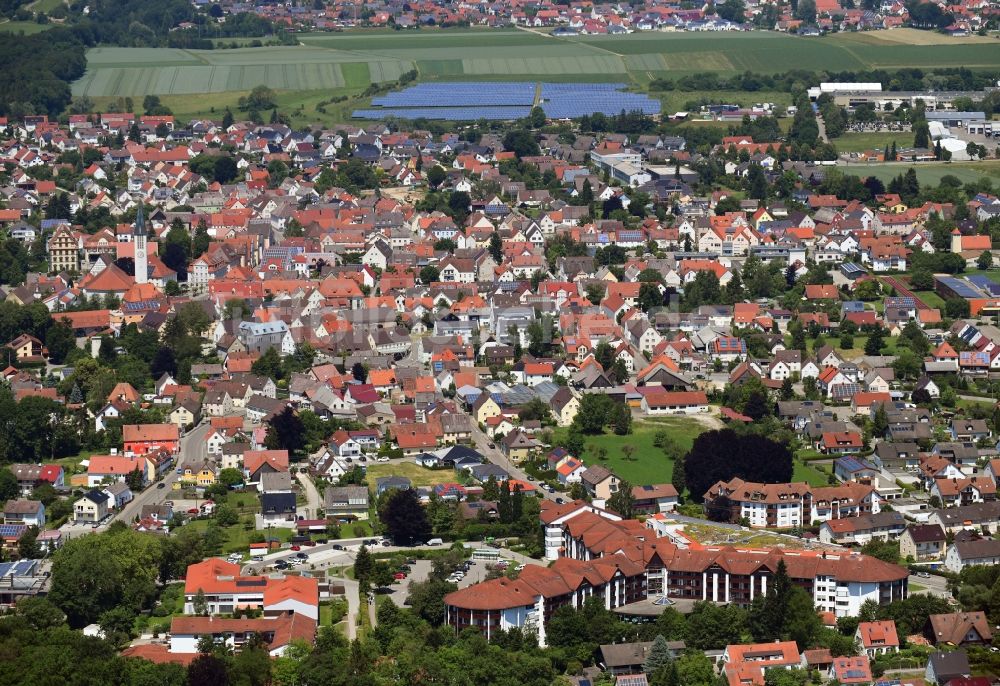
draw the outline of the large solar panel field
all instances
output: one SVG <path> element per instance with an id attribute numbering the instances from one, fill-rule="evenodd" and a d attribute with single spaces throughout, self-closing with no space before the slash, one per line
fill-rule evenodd
<path id="1" fill-rule="evenodd" d="M 642 94 L 626 92 L 622 83 L 543 83 L 537 86 L 531 82 L 496 83 L 492 82 L 453 82 L 420 84 L 373 99 L 371 108 L 354 110 L 353 117 L 361 119 L 430 119 L 454 121 L 497 120 L 511 120 L 526 117 L 534 105 L 540 106 L 550 119 L 569 119 L 599 113 L 609 115 L 637 111 L 652 115 L 660 113 L 660 102 Z"/>

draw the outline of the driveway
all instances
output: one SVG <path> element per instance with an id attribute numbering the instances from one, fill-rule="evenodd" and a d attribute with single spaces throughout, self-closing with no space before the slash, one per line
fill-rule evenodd
<path id="1" fill-rule="evenodd" d="M 298 471 L 295 475 L 302 487 L 307 500 L 307 504 L 305 510 L 305 515 L 306 519 L 314 518 L 318 519 L 323 511 L 322 499 L 310 476 L 306 472 Z"/>

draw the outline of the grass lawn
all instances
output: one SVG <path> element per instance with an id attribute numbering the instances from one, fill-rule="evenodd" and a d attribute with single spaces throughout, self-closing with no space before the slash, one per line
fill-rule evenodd
<path id="1" fill-rule="evenodd" d="M 817 460 L 827 460 L 831 457 L 813 449 L 805 449 L 797 452 L 795 456 L 798 459 L 807 462 Z"/>
<path id="2" fill-rule="evenodd" d="M 896 132 L 884 131 L 882 132 L 854 133 L 847 133 L 831 141 L 839 152 L 860 152 L 873 150 L 882 151 L 887 146 L 891 147 L 894 140 L 898 148 L 911 146 L 913 142 L 913 132 Z"/>
<path id="3" fill-rule="evenodd" d="M 793 460 L 793 473 L 792 480 L 795 482 L 805 482 L 812 486 L 824 486 L 828 485 L 827 476 L 815 467 L 799 460 Z"/>
<path id="4" fill-rule="evenodd" d="M 956 401 L 956 407 L 967 410 L 975 406 L 986 406 L 988 410 L 995 404 L 995 400 L 985 396 L 983 399 L 978 401 L 974 400 L 970 400 L 963 398 L 958 398 Z"/>
<path id="5" fill-rule="evenodd" d="M 377 478 L 389 476 L 399 476 L 409 478 L 414 486 L 425 487 L 433 486 L 437 484 L 457 481 L 457 476 L 452 469 L 438 470 L 431 470 L 410 462 L 394 461 L 395 462 L 370 464 L 367 469 L 367 481 L 373 488 Z"/>
<path id="6" fill-rule="evenodd" d="M 330 625 L 340 623 L 348 612 L 348 604 L 346 600 L 342 599 L 336 599 L 322 602 L 319 607 L 319 625 Z"/>
<path id="7" fill-rule="evenodd" d="M 909 165 L 893 163 L 887 164 L 852 164 L 837 167 L 844 173 L 861 177 L 874 176 L 887 183 L 897 176 L 904 173 L 912 166 L 915 169 L 919 183 L 937 185 L 944 176 L 949 175 L 955 176 L 964 183 L 974 182 L 984 177 L 1000 178 L 1000 161 L 989 160 L 980 162 L 932 162 Z"/>
<path id="8" fill-rule="evenodd" d="M 945 305 L 944 299 L 934 291 L 914 291 L 917 297 L 927 305 L 932 308 L 943 309 Z"/>
<path id="9" fill-rule="evenodd" d="M 661 450 L 653 445 L 655 434 L 661 430 L 666 430 L 683 452 L 689 450 L 695 438 L 707 429 L 696 420 L 685 418 L 658 418 L 633 422 L 633 433 L 625 437 L 609 433 L 599 436 L 586 436 L 584 460 L 588 464 L 601 464 L 610 469 L 621 478 L 637 485 L 670 482 L 673 470 L 673 461 L 667 458 Z M 636 449 L 631 458 L 627 460 L 621 450 L 622 445 L 633 445 Z M 597 450 L 602 447 L 607 450 L 606 460 L 599 460 Z M 556 433 L 556 444 L 566 434 L 564 429 Z"/>
<path id="10" fill-rule="evenodd" d="M 40 33 L 56 26 L 54 23 L 44 24 L 39 24 L 33 21 L 8 21 L 4 22 L 0 22 L 0 32 L 8 32 L 17 34 L 22 33 L 26 35 L 30 35 Z"/>
<path id="11" fill-rule="evenodd" d="M 222 545 L 222 555 L 234 552 L 245 553 L 249 548 L 249 544 L 259 539 L 261 533 L 268 537 L 278 539 L 284 542 L 288 542 L 294 533 L 294 529 L 284 528 L 273 528 L 259 532 L 252 528 L 248 530 L 243 525 L 247 522 L 253 523 L 253 517 L 243 517 L 240 523 L 230 527 L 222 527 L 221 531 L 225 534 L 225 539 Z M 198 519 L 186 523 L 184 527 L 193 527 L 197 531 L 203 533 L 208 527 L 211 519 Z"/>
<path id="12" fill-rule="evenodd" d="M 32 11 L 48 13 L 65 4 L 63 0 L 35 0 L 26 7 Z"/>
<path id="13" fill-rule="evenodd" d="M 76 455 L 55 460 L 53 462 L 63 467 L 66 478 L 74 474 L 81 473 L 86 470 L 81 465 L 81 461 L 88 460 L 94 454 L 93 451 L 82 451 Z"/>
<path id="14" fill-rule="evenodd" d="M 314 124 L 328 125 L 350 121 L 352 109 L 368 106 L 369 100 L 357 98 L 362 89 L 345 87 L 319 90 L 285 90 L 277 92 L 276 100 L 279 112 L 288 116 L 293 126 L 310 126 Z M 196 96 L 186 95 L 162 95 L 161 100 L 165 106 L 169 107 L 180 121 L 188 121 L 198 119 L 221 119 L 226 108 L 230 108 L 237 119 L 247 116 L 238 110 L 238 101 L 240 97 L 247 95 L 248 91 L 228 90 L 211 93 L 203 93 Z M 93 97 L 95 104 L 98 108 L 106 107 L 119 99 L 115 97 Z M 349 98 L 340 103 L 320 104 L 341 96 Z M 317 107 L 323 107 L 324 112 L 317 111 Z"/>

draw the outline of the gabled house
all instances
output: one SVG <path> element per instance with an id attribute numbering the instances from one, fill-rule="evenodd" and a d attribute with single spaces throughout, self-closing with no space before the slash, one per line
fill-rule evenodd
<path id="1" fill-rule="evenodd" d="M 944 614 L 935 614 L 929 615 L 924 630 L 925 637 L 935 646 L 941 645 L 959 647 L 971 645 L 989 645 L 992 641 L 992 631 L 988 620 L 984 612 L 959 612 Z"/>
<path id="2" fill-rule="evenodd" d="M 357 486 L 335 487 L 331 486 L 326 489 L 324 496 L 324 510 L 326 517 L 342 521 L 368 520 L 369 496 L 367 488 L 363 486 Z"/>
<path id="3" fill-rule="evenodd" d="M 894 620 L 886 620 L 884 621 L 860 622 L 855 633 L 855 639 L 863 653 L 871 659 L 881 655 L 898 652 L 900 643 Z"/>
<path id="4" fill-rule="evenodd" d="M 102 491 L 98 490 L 90 490 L 74 503 L 74 509 L 73 516 L 74 522 L 96 524 L 106 519 L 109 513 L 110 497 Z"/>

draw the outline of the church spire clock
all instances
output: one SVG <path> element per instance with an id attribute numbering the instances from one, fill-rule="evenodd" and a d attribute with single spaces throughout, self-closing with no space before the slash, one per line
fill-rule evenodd
<path id="1" fill-rule="evenodd" d="M 133 232 L 134 252 L 135 282 L 139 284 L 147 284 L 148 276 L 147 242 L 147 236 L 142 204 L 140 203 L 138 209 Z"/>

